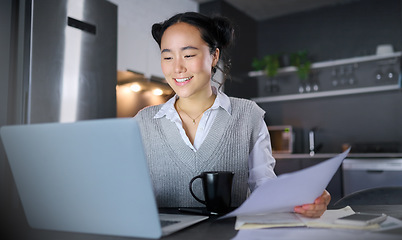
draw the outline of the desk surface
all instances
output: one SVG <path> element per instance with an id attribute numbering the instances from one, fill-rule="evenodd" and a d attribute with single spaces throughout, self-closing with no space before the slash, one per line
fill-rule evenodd
<path id="1" fill-rule="evenodd" d="M 144 239 L 142 238 L 138 238 L 122 237 L 101 235 L 78 233 L 55 231 L 34 229 L 30 228 L 21 209 L 12 212 L 12 216 L 7 218 L 6 224 L 1 226 L 0 236 L 4 236 L 6 233 L 7 238 L 1 238 L 4 239 L 33 240 L 98 240 L 131 240 Z M 207 220 L 194 225 L 165 237 L 161 239 L 166 240 L 172 239 L 179 240 L 210 240 L 217 239 L 221 240 L 230 239 L 236 236 L 237 232 L 234 228 L 235 218 L 221 220 L 217 220 L 218 216 L 212 216 Z M 162 209 L 161 212 L 183 214 L 176 209 Z"/>
<path id="2" fill-rule="evenodd" d="M 218 239 L 220 240 L 231 239 L 238 233 L 234 228 L 235 219 L 233 218 L 221 220 L 217 220 L 217 217 L 211 217 L 210 219 L 201 223 L 195 225 L 166 237 L 162 238 L 167 240 L 172 239 L 179 240 L 183 239 L 202 240 Z M 38 230 L 32 229 L 27 226 L 26 222 L 18 222 L 14 221 L 7 227 L 14 229 L 13 234 L 13 239 L 45 240 L 49 239 L 68 240 L 115 240 L 140 239 L 138 238 L 133 238 L 109 236 L 75 233 L 70 233 L 54 231 Z M 366 206 L 360 205 L 362 206 L 351 206 L 355 211 L 379 213 L 384 213 L 388 215 L 402 220 L 402 205 L 370 205 Z M 402 237 L 402 229 L 397 229 L 388 232 L 392 234 L 400 234 Z M 172 210 L 168 210 L 167 212 L 172 212 Z M 21 214 L 19 218 L 24 216 Z"/>

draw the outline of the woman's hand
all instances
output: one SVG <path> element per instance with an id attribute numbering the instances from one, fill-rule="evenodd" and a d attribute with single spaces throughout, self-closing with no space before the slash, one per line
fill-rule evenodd
<path id="1" fill-rule="evenodd" d="M 331 197 L 328 191 L 324 190 L 323 194 L 316 199 L 313 204 L 305 204 L 301 206 L 297 206 L 294 208 L 294 212 L 301 214 L 307 217 L 316 218 L 320 217 L 327 209 L 327 207 L 331 199 Z"/>

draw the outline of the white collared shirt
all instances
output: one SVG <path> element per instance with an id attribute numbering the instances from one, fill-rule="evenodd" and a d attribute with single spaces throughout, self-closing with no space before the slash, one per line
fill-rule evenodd
<path id="1" fill-rule="evenodd" d="M 189 148 L 190 147 L 195 153 L 197 151 L 205 139 L 215 119 L 218 112 L 217 109 L 222 108 L 231 115 L 231 106 L 229 97 L 225 94 L 219 91 L 217 91 L 215 87 L 211 87 L 215 95 L 216 93 L 216 98 L 212 106 L 203 113 L 198 126 L 193 145 L 190 141 L 184 130 L 180 117 L 174 106 L 175 102 L 178 98 L 177 95 L 168 100 L 162 107 L 154 117 L 155 118 L 160 118 L 165 117 L 174 123 L 177 127 L 183 140 Z M 272 155 L 270 139 L 269 133 L 267 127 L 263 118 L 261 120 L 263 123 L 256 142 L 249 156 L 249 178 L 248 183 L 251 191 L 252 191 L 268 179 L 276 177 L 274 172 L 275 160 Z"/>

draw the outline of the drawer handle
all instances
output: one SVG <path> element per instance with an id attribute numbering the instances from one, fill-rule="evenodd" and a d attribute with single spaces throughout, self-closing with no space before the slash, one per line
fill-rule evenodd
<path id="1" fill-rule="evenodd" d="M 382 170 L 367 170 L 368 173 L 379 174 L 385 172 Z"/>

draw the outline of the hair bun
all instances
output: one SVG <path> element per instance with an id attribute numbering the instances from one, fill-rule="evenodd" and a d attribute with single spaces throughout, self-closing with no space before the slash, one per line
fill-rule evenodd
<path id="1" fill-rule="evenodd" d="M 158 44 L 160 47 L 161 42 L 161 38 L 163 33 L 162 28 L 162 24 L 160 23 L 156 23 L 152 25 L 152 35 L 154 39 Z"/>
<path id="2" fill-rule="evenodd" d="M 220 16 L 216 16 L 211 19 L 214 26 L 216 30 L 216 38 L 218 42 L 219 48 L 225 48 L 231 45 L 234 40 L 234 28 L 230 20 L 224 17 Z"/>

